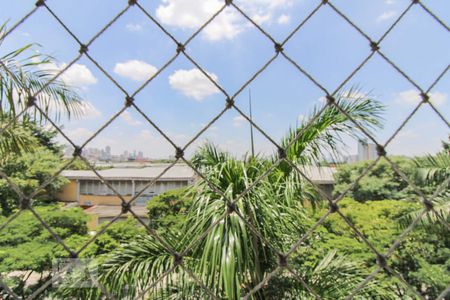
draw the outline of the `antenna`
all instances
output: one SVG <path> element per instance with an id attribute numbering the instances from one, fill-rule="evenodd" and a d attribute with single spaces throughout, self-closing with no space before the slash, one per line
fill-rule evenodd
<path id="1" fill-rule="evenodd" d="M 253 123 L 252 125 L 253 120 L 252 115 L 251 95 L 251 90 L 249 87 L 249 107 L 250 119 L 252 122 L 251 121 L 250 124 L 250 129 L 251 147 L 251 154 L 253 158 L 254 156 L 254 145 L 253 128 Z"/>

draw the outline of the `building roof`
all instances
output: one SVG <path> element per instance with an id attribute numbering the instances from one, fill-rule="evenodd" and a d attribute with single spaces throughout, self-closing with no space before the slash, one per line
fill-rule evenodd
<path id="1" fill-rule="evenodd" d="M 152 180 L 160 175 L 170 164 L 155 164 L 155 165 L 138 168 L 111 168 L 97 171 L 101 176 L 107 180 Z M 334 174 L 337 168 L 331 167 L 307 166 L 301 166 L 300 169 L 312 182 L 319 184 L 334 184 Z M 188 166 L 184 164 L 175 164 L 162 175 L 159 180 L 163 181 L 174 180 L 191 180 L 195 178 L 195 172 Z M 98 176 L 93 171 L 87 170 L 67 170 L 62 172 L 63 176 L 69 179 L 99 180 Z"/>
<path id="2" fill-rule="evenodd" d="M 93 206 L 88 208 L 83 211 L 88 214 L 92 215 L 96 215 L 99 217 L 114 217 L 118 216 L 121 212 L 122 210 L 122 206 L 118 205 L 95 205 Z M 131 210 L 139 217 L 143 218 L 147 218 L 149 216 L 147 215 L 148 211 L 145 206 L 139 206 L 135 205 L 137 206 L 131 206 Z M 122 214 L 122 216 L 131 216 L 131 213 L 125 213 L 127 214 Z"/>
<path id="3" fill-rule="evenodd" d="M 335 171 L 336 173 L 336 168 L 332 167 L 328 167 L 308 166 L 301 166 L 299 169 L 313 182 L 317 184 L 334 184 L 335 180 L 334 177 Z"/>
<path id="4" fill-rule="evenodd" d="M 170 166 L 169 164 L 159 164 L 140 168 L 111 168 L 96 171 L 105 179 L 108 180 L 152 180 L 156 178 Z M 192 180 L 195 176 L 195 172 L 188 166 L 184 164 L 175 164 L 158 179 L 162 181 L 166 180 Z M 66 170 L 61 173 L 61 175 L 69 179 L 82 179 L 89 180 L 87 179 L 98 180 L 99 178 L 92 170 Z"/>

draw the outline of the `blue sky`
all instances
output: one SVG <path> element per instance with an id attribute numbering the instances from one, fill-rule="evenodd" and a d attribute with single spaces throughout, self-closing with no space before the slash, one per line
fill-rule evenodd
<path id="1" fill-rule="evenodd" d="M 225 97 L 181 54 L 176 60 L 135 97 L 137 105 L 177 143 L 182 146 L 224 108 Z M 232 8 L 228 8 L 187 46 L 186 50 L 229 94 L 233 94 L 260 68 L 275 54 L 273 44 Z M 175 44 L 136 7 L 131 7 L 110 29 L 89 47 L 89 54 L 131 94 L 152 74 L 163 66 L 175 53 Z M 368 42 L 329 7 L 325 6 L 284 46 L 285 52 L 329 90 L 334 90 L 370 52 Z M 325 94 L 280 55 L 251 85 L 254 121 L 277 142 L 293 126 L 319 104 Z M 450 34 L 416 4 L 381 44 L 381 50 L 425 90 L 450 62 Z M 67 135 L 80 144 L 85 140 L 123 106 L 124 96 L 89 59 L 83 57 L 61 77 L 68 83 L 76 87 L 87 103 L 86 114 L 82 119 L 61 121 Z M 379 56 L 375 55 L 350 81 L 343 90 L 356 86 L 387 105 L 385 128 L 376 134 L 377 139 L 383 144 L 413 109 L 418 100 L 418 93 L 412 85 Z M 96 147 L 110 145 L 115 153 L 142 149 L 147 156 L 154 158 L 166 157 L 173 154 L 172 147 L 131 107 L 87 146 Z M 78 45 L 43 7 L 35 14 L 6 39 L 0 50 L 1 54 L 31 42 L 40 43 L 39 51 L 57 57 L 58 63 L 53 67 L 56 71 L 78 55 Z M 163 0 L 163 1 L 139 1 L 177 40 L 184 41 L 223 4 L 220 0 Z M 283 40 L 321 1 L 291 0 L 248 0 L 235 2 L 278 41 Z M 48 0 L 47 4 L 82 41 L 86 42 L 115 15 L 126 6 L 127 1 L 93 0 L 66 1 Z M 448 140 L 449 128 L 425 105 L 411 120 L 387 149 L 392 154 L 416 155 L 438 151 L 441 145 L 440 140 Z M 411 2 L 406 0 L 367 0 L 361 1 L 333 0 L 333 4 L 375 40 L 379 38 Z M 239 155 L 249 150 L 249 126 L 237 113 L 231 109 L 190 147 L 189 154 L 207 138 L 223 148 Z M 34 1 L 4 1 L 0 10 L 0 20 L 13 24 L 34 7 Z M 446 74 L 431 92 L 432 100 L 441 113 L 448 118 L 450 114 L 450 74 Z M 446 23 L 450 24 L 450 3 L 446 0 L 422 1 Z M 275 147 L 256 131 L 256 151 L 271 153 Z M 236 98 L 236 104 L 243 112 L 248 112 L 248 88 Z M 348 154 L 356 152 L 356 141 L 348 138 Z"/>

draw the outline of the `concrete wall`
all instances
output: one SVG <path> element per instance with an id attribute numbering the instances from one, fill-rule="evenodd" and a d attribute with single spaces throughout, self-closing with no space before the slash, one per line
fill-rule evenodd
<path id="1" fill-rule="evenodd" d="M 80 198 L 80 205 L 84 206 L 105 205 L 121 205 L 122 201 L 121 200 L 118 196 L 107 196 L 87 195 L 82 195 L 81 193 Z M 129 196 L 124 196 L 122 197 L 126 200 L 124 201 L 128 201 L 133 197 Z M 90 204 L 86 203 L 86 201 L 90 201 Z"/>
<path id="2" fill-rule="evenodd" d="M 82 206 L 105 205 L 121 205 L 121 201 L 119 197 L 115 195 L 103 195 L 79 194 L 79 184 L 82 182 L 77 182 L 77 180 L 70 180 L 70 182 L 62 188 L 61 192 L 58 195 L 58 200 L 65 202 L 79 202 Z M 163 181 L 161 182 L 155 182 L 157 183 L 146 191 L 150 192 L 150 190 L 152 195 L 157 195 L 163 192 L 179 188 L 188 184 L 188 181 Z M 136 189 L 136 193 L 140 192 L 143 187 L 143 184 L 135 184 L 139 186 Z M 130 195 L 122 197 L 127 201 L 130 200 L 133 196 Z M 145 192 L 142 197 L 146 197 Z M 87 201 L 91 201 L 89 205 Z"/>
<path id="3" fill-rule="evenodd" d="M 59 194 L 57 195 L 58 199 L 59 200 L 65 202 L 77 202 L 77 189 L 78 189 L 76 180 L 70 180 L 70 182 L 64 186 Z"/>
<path id="4" fill-rule="evenodd" d="M 96 230 L 99 223 L 98 219 L 99 219 L 98 215 L 90 214 L 89 216 L 89 220 L 87 222 L 87 226 L 89 230 L 94 231 Z"/>

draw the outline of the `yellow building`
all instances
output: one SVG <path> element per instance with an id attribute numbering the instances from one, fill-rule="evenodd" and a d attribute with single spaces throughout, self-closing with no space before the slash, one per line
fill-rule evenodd
<path id="1" fill-rule="evenodd" d="M 147 202 L 153 197 L 166 191 L 183 187 L 192 184 L 195 178 L 195 172 L 188 165 L 176 164 L 168 169 L 169 164 L 156 164 L 139 168 L 111 168 L 97 171 L 101 178 L 91 170 L 67 170 L 62 172 L 62 176 L 66 177 L 70 181 L 61 191 L 58 197 L 61 202 L 78 203 L 81 207 L 85 208 L 85 212 L 92 215 L 89 225 L 91 229 L 96 227 L 100 223 L 108 221 L 120 214 L 122 201 L 119 196 L 120 194 L 125 201 L 133 200 L 132 205 L 137 207 L 132 210 L 145 221 L 147 214 L 145 207 Z M 126 218 L 129 214 L 124 214 L 120 218 Z"/>

